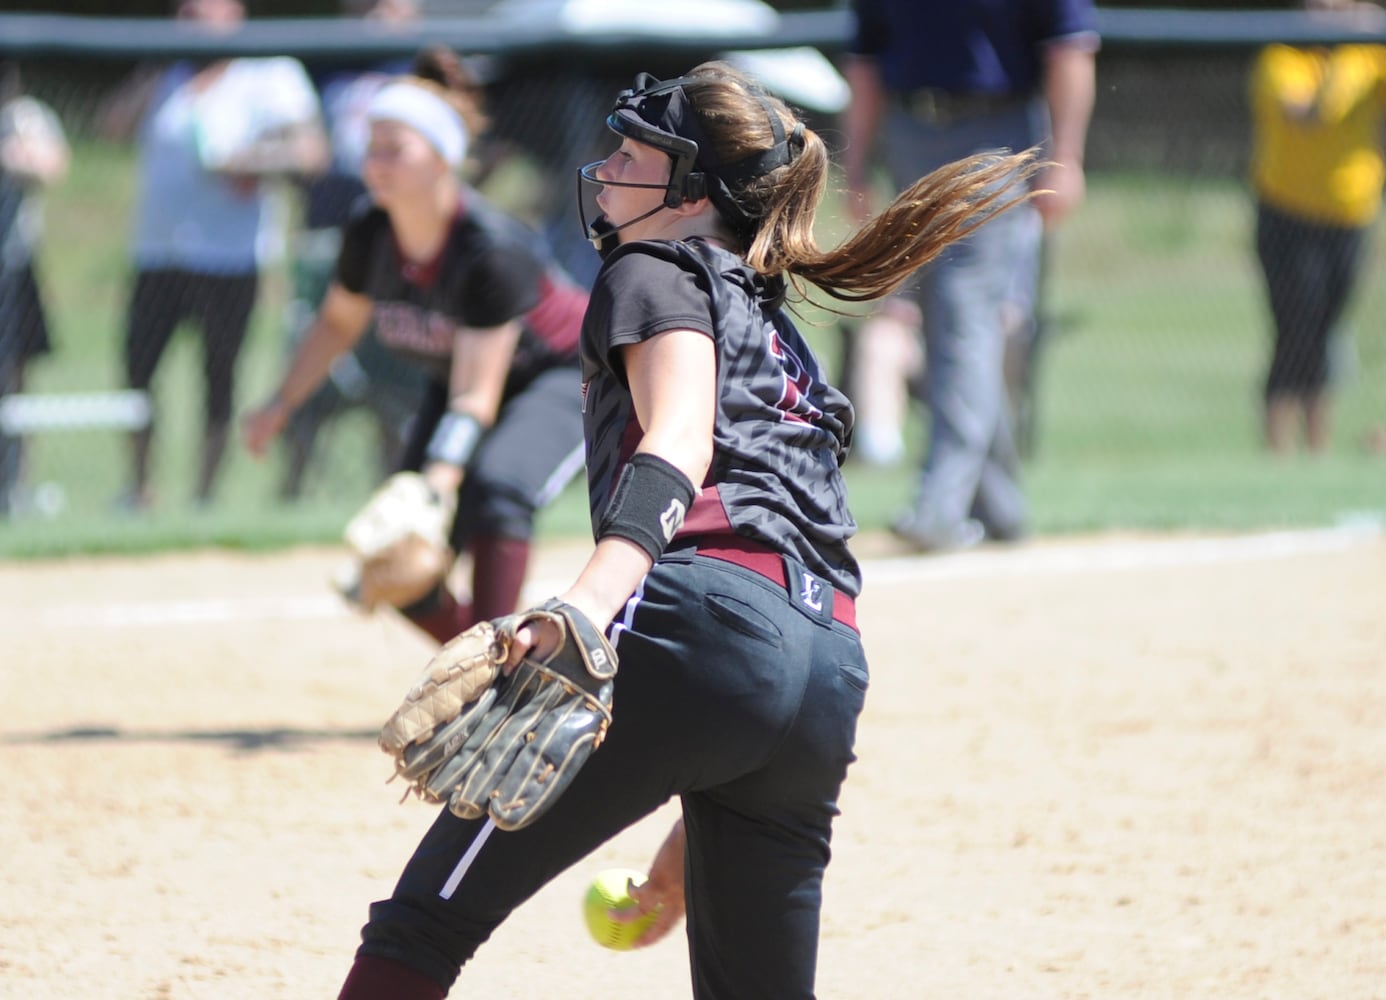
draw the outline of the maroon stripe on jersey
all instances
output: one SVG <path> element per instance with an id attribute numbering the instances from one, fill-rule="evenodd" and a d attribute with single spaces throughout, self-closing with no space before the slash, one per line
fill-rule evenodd
<path id="1" fill-rule="evenodd" d="M 696 495 L 679 532 L 675 535 L 676 539 L 692 536 L 708 537 L 723 536 L 735 536 L 735 532 L 724 506 L 717 485 L 704 486 L 700 493 Z"/>
<path id="2" fill-rule="evenodd" d="M 403 280 L 424 290 L 431 289 L 440 273 L 444 255 L 442 250 L 428 262 L 418 263 L 406 260 L 401 253 L 399 272 L 400 276 Z"/>
<path id="3" fill-rule="evenodd" d="M 619 473 L 619 468 L 627 463 L 636 451 L 644 435 L 644 430 L 636 416 L 632 402 L 628 418 L 622 432 L 619 444 L 619 458 L 618 467 L 612 478 L 613 484 Z"/>
<path id="4" fill-rule="evenodd" d="M 582 320 L 588 304 L 588 294 L 579 287 L 553 274 L 545 274 L 540 281 L 540 299 L 538 305 L 525 315 L 525 323 L 532 332 L 558 354 L 566 355 L 574 352 L 579 340 Z"/>
<path id="5" fill-rule="evenodd" d="M 782 420 L 816 425 L 824 413 L 812 403 L 811 395 L 814 390 L 814 379 L 809 367 L 783 341 L 773 328 L 769 333 L 769 354 L 779 362 L 782 369 L 782 391 L 776 406 L 782 411 Z"/>
<path id="6" fill-rule="evenodd" d="M 453 229 L 450 228 L 442 244 L 431 259 L 427 261 L 412 261 L 406 255 L 391 224 L 389 232 L 391 241 L 399 262 L 399 275 L 405 281 L 425 290 L 431 289 L 440 273 L 443 261 L 453 241 Z M 460 201 L 454 215 L 454 223 L 464 217 L 464 205 Z"/>

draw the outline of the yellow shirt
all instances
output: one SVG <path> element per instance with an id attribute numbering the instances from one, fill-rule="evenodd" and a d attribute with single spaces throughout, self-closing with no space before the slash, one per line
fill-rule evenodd
<path id="1" fill-rule="evenodd" d="M 1272 207 L 1311 221 L 1350 226 L 1366 226 L 1379 210 L 1386 171 L 1382 156 L 1383 129 L 1386 125 L 1386 45 L 1361 45 L 1309 48 L 1270 45 L 1260 53 L 1250 80 L 1253 123 L 1252 181 L 1257 194 Z"/>

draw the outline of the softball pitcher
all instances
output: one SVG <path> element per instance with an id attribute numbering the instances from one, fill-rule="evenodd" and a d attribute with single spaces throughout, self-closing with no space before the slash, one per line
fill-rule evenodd
<path id="1" fill-rule="evenodd" d="M 842 299 L 880 297 L 953 240 L 1019 199 L 1003 179 L 1027 173 L 1025 156 L 972 158 L 925 178 L 837 250 L 821 251 L 813 240 L 814 215 L 829 174 L 828 149 L 783 103 L 725 64 L 708 63 L 671 82 L 640 75 L 606 120 L 622 143 L 608 159 L 582 168 L 581 179 L 598 191 L 588 234 L 606 253 L 583 325 L 581 347 L 587 470 L 596 549 L 560 603 L 606 630 L 617 658 L 610 729 L 561 797 L 529 826 L 499 830 L 493 821 L 443 811 L 406 866 L 390 899 L 373 904 L 342 999 L 444 997 L 463 965 L 511 911 L 562 870 L 677 795 L 682 813 L 640 903 L 675 918 L 685 905 L 694 997 L 800 999 L 813 996 L 822 883 L 838 793 L 849 765 L 869 677 L 854 607 L 862 578 L 847 543 L 855 530 L 840 469 L 853 430 L 851 405 L 832 385 L 784 308 L 788 289 L 805 280 Z M 509 661 L 556 657 L 561 625 L 539 619 L 517 630 Z"/>

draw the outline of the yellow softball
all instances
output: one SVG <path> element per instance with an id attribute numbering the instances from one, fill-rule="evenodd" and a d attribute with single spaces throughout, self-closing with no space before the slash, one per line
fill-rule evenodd
<path id="1" fill-rule="evenodd" d="M 638 887 L 646 879 L 642 873 L 628 869 L 609 869 L 598 874 L 586 892 L 583 909 L 586 925 L 594 940 L 601 945 L 612 950 L 629 950 L 653 922 L 657 914 L 652 913 L 631 922 L 617 922 L 607 912 L 612 909 L 623 909 L 634 903 L 627 890 L 628 880 Z"/>

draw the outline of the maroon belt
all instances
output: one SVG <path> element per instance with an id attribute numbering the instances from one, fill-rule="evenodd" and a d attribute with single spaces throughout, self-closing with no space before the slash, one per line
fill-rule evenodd
<path id="1" fill-rule="evenodd" d="M 783 557 L 772 549 L 753 541 L 736 536 L 718 537 L 717 544 L 696 545 L 695 550 L 698 555 L 725 561 L 752 571 L 788 590 L 788 584 Z M 854 598 L 834 589 L 832 608 L 832 619 L 857 631 Z"/>

